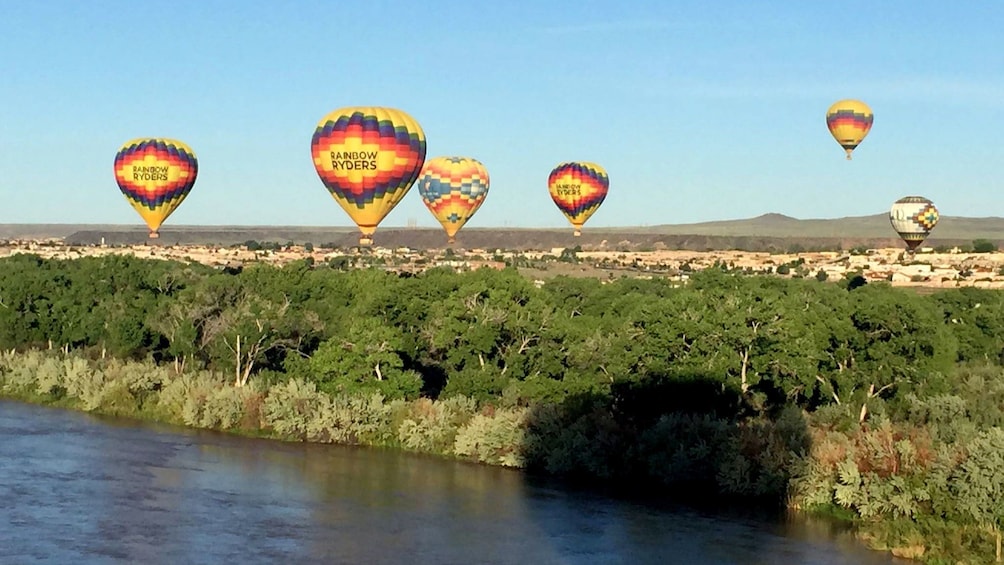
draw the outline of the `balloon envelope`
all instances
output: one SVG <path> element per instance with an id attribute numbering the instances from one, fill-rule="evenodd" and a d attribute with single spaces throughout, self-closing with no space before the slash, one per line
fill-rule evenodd
<path id="1" fill-rule="evenodd" d="M 912 253 L 927 237 L 939 220 L 939 213 L 931 200 L 920 196 L 907 196 L 896 201 L 892 206 L 890 212 L 890 222 L 896 231 L 904 241 Z"/>
<path id="2" fill-rule="evenodd" d="M 576 236 L 581 235 L 581 228 L 603 202 L 608 192 L 609 178 L 605 170 L 597 164 L 589 162 L 566 162 L 555 167 L 549 175 L 548 188 L 553 201 L 574 227 Z"/>
<path id="3" fill-rule="evenodd" d="M 125 143 L 116 154 L 114 165 L 115 179 L 122 193 L 147 224 L 151 238 L 159 237 L 158 230 L 167 217 L 177 208 L 190 192 L 196 180 L 198 169 L 197 158 L 189 146 L 177 140 L 162 138 L 138 138 Z"/>
<path id="4" fill-rule="evenodd" d="M 424 203 L 434 216 L 442 225 L 448 236 L 448 241 L 453 244 L 457 232 L 461 229 L 480 207 L 487 195 L 489 187 L 489 176 L 483 164 L 476 159 L 456 156 L 442 156 L 431 159 L 425 163 L 417 182 L 418 189 Z"/>
<path id="5" fill-rule="evenodd" d="M 344 107 L 329 113 L 320 120 L 312 137 L 311 152 L 315 168 L 321 180 L 331 195 L 357 225 L 362 233 L 360 244 L 369 244 L 378 225 L 406 194 L 414 182 L 425 160 L 426 152 L 426 140 L 422 128 L 410 115 L 397 109 L 380 107 Z"/>
<path id="6" fill-rule="evenodd" d="M 827 127 L 834 138 L 845 150 L 847 159 L 851 160 L 851 154 L 867 135 L 873 125 L 873 114 L 870 108 L 863 102 L 846 98 L 835 103 L 828 109 L 826 116 Z"/>

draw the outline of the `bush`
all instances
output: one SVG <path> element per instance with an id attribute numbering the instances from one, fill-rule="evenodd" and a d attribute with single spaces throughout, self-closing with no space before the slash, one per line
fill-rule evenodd
<path id="1" fill-rule="evenodd" d="M 972 241 L 972 251 L 975 253 L 992 253 L 997 251 L 997 245 L 992 241 L 985 239 L 977 239 Z"/>
<path id="2" fill-rule="evenodd" d="M 505 409 L 495 411 L 490 414 L 479 414 L 474 416 L 468 424 L 458 431 L 453 449 L 453 453 L 461 457 L 467 457 L 483 463 L 512 467 L 522 467 L 525 463 L 522 450 L 525 439 L 524 421 L 527 413 L 527 409 Z"/>
<path id="3" fill-rule="evenodd" d="M 315 385 L 299 379 L 292 379 L 271 389 L 265 401 L 264 408 L 265 424 L 282 437 L 304 441 L 308 439 L 308 433 L 314 420 L 322 410 L 324 405 L 330 401 L 326 396 L 318 392 Z"/>
<path id="4" fill-rule="evenodd" d="M 398 427 L 398 439 L 401 445 L 410 450 L 439 454 L 452 454 L 455 439 L 460 428 L 472 418 L 476 409 L 476 402 L 472 399 L 462 396 L 454 396 L 438 402 L 427 399 L 420 399 L 410 404 L 409 416 Z"/>

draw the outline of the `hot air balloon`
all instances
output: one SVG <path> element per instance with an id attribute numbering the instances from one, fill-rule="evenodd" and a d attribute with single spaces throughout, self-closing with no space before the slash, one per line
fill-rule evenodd
<path id="1" fill-rule="evenodd" d="M 605 170 L 599 165 L 589 162 L 566 162 L 555 167 L 549 175 L 548 186 L 550 194 L 554 202 L 575 228 L 574 235 L 580 237 L 583 224 L 589 219 L 605 199 L 609 186 L 609 178 Z"/>
<path id="2" fill-rule="evenodd" d="M 195 154 L 187 145 L 177 140 L 160 138 L 141 138 L 127 141 L 116 154 L 114 165 L 115 179 L 122 193 L 145 221 L 150 230 L 149 238 L 158 238 L 160 226 L 187 196 L 196 181 L 198 166 Z"/>
<path id="3" fill-rule="evenodd" d="M 423 202 L 442 225 L 448 235 L 448 243 L 455 243 L 455 235 L 467 222 L 481 206 L 487 195 L 489 187 L 489 177 L 486 169 L 482 163 L 473 158 L 454 156 L 441 156 L 429 160 L 425 164 L 416 183 Z"/>
<path id="4" fill-rule="evenodd" d="M 315 168 L 321 180 L 332 196 L 357 225 L 361 233 L 360 245 L 370 245 L 377 226 L 407 193 L 416 179 L 425 160 L 426 142 L 423 130 L 411 116 L 400 110 L 382 107 L 346 107 L 335 110 L 321 119 L 312 137 L 311 152 Z"/>
<path id="5" fill-rule="evenodd" d="M 931 200 L 920 196 L 907 196 L 896 201 L 892 206 L 889 217 L 893 227 L 907 245 L 909 252 L 912 253 L 927 237 L 939 220 L 939 213 Z"/>
<path id="6" fill-rule="evenodd" d="M 873 114 L 870 108 L 863 102 L 846 98 L 835 103 L 828 109 L 826 116 L 827 127 L 834 138 L 845 150 L 847 160 L 851 160 L 851 155 L 854 149 L 860 144 L 870 131 L 873 123 Z"/>

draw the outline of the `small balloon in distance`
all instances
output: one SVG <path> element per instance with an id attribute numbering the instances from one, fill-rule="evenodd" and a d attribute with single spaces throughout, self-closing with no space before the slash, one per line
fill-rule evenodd
<path id="1" fill-rule="evenodd" d="M 118 151 L 114 161 L 114 176 L 121 192 L 149 227 L 149 238 L 157 238 L 162 224 L 181 204 L 194 186 L 198 172 L 197 158 L 191 148 L 181 141 L 165 138 L 138 138 L 126 142 Z"/>

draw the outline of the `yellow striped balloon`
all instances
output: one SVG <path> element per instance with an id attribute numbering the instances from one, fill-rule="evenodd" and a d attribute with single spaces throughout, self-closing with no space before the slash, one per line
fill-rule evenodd
<path id="1" fill-rule="evenodd" d="M 455 243 L 455 236 L 481 206 L 487 195 L 489 187 L 489 176 L 485 167 L 480 161 L 469 157 L 449 156 L 441 156 L 429 160 L 425 164 L 417 182 L 419 192 L 426 206 L 443 227 L 447 234 L 449 243 Z"/>
<path id="2" fill-rule="evenodd" d="M 873 123 L 873 114 L 871 110 L 865 103 L 858 100 L 846 99 L 834 103 L 828 110 L 826 116 L 827 127 L 834 138 L 845 150 L 847 160 L 851 160 L 851 154 L 869 133 Z"/>
<path id="3" fill-rule="evenodd" d="M 198 171 L 197 158 L 189 146 L 177 140 L 162 138 L 140 138 L 125 142 L 116 155 L 114 165 L 115 179 L 122 193 L 147 224 L 150 238 L 159 238 L 159 228 L 166 219 L 188 195 L 195 183 Z"/>
<path id="4" fill-rule="evenodd" d="M 357 225 L 361 233 L 360 245 L 370 245 L 377 226 L 408 192 L 418 175 L 426 157 L 426 140 L 422 128 L 410 115 L 397 109 L 380 107 L 347 107 L 336 110 L 321 118 L 312 137 L 311 150 L 314 166 L 321 180 L 331 195 Z"/>

